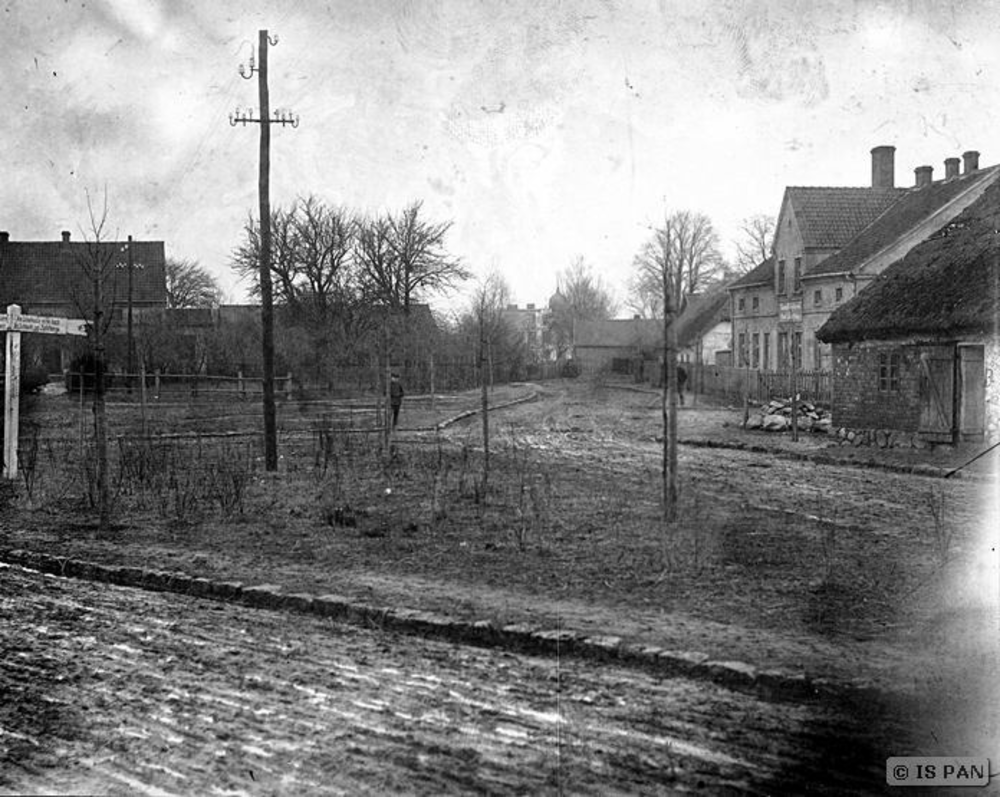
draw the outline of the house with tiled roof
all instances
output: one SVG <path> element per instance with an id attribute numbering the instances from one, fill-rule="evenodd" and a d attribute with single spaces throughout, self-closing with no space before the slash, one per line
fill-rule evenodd
<path id="1" fill-rule="evenodd" d="M 834 423 L 841 427 L 863 430 L 881 445 L 897 442 L 908 445 L 915 439 L 934 442 L 974 440 L 1000 441 L 1000 351 L 1000 182 L 993 178 L 971 203 L 867 282 L 867 287 L 833 313 L 816 335 L 833 349 Z"/>
<path id="2" fill-rule="evenodd" d="M 135 315 L 166 307 L 165 251 L 163 241 L 110 241 L 98 243 L 71 240 L 71 232 L 63 231 L 59 241 L 12 241 L 8 232 L 0 230 L 0 307 L 18 303 L 24 313 L 69 317 L 93 317 L 93 287 L 86 270 L 89 263 L 99 262 L 108 266 L 104 288 L 107 305 L 114 321 L 123 321 L 130 302 Z M 49 371 L 62 370 L 66 349 L 53 337 L 43 355 Z M 128 275 L 129 247 L 131 251 L 132 272 L 131 289 Z"/>
<path id="3" fill-rule="evenodd" d="M 979 169 L 979 153 L 971 151 L 964 153 L 964 171 L 959 173 L 959 158 L 946 159 L 944 180 L 934 181 L 930 165 L 915 168 L 915 184 L 909 188 L 896 188 L 894 174 L 894 146 L 880 146 L 872 149 L 872 183 L 870 187 L 789 187 L 785 191 L 775 233 L 771 289 L 755 277 L 748 282 L 738 281 L 730 288 L 733 304 L 733 334 L 737 363 L 765 370 L 794 367 L 806 370 L 830 370 L 832 350 L 815 335 L 833 311 L 862 290 L 881 271 L 968 207 L 997 179 L 1000 169 Z"/>

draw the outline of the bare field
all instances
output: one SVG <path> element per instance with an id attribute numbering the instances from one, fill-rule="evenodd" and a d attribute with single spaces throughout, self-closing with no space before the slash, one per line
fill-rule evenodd
<path id="1" fill-rule="evenodd" d="M 660 518 L 660 398 L 654 394 L 584 381 L 498 387 L 491 403 L 531 398 L 491 414 L 490 474 L 484 488 L 481 419 L 475 414 L 432 432 L 435 424 L 477 407 L 478 394 L 408 400 L 391 449 L 383 449 L 371 406 L 287 401 L 280 409 L 282 467 L 277 475 L 262 473 L 257 429 L 259 408 L 232 402 L 167 402 L 146 412 L 150 430 L 182 435 L 137 439 L 138 409 L 111 404 L 116 501 L 114 526 L 97 530 L 87 497 L 93 488 L 81 433 L 90 412 L 66 397 L 46 397 L 33 416 L 41 426 L 31 496 L 23 482 L 5 515 L 0 543 L 89 559 L 357 596 L 370 602 L 426 608 L 478 619 L 521 621 L 595 631 L 839 679 L 868 678 L 897 689 L 918 660 L 934 663 L 935 640 L 953 626 L 940 620 L 959 609 L 973 626 L 983 620 L 980 604 L 953 587 L 981 563 L 987 494 L 981 481 L 929 478 L 833 464 L 817 464 L 743 450 L 681 446 L 682 519 L 668 530 Z M 680 411 L 681 438 L 775 443 L 737 429 L 740 411 L 697 403 Z M 809 436 L 779 445 L 799 451 L 827 451 L 826 438 Z M 963 452 L 922 452 L 929 461 L 954 462 Z"/>

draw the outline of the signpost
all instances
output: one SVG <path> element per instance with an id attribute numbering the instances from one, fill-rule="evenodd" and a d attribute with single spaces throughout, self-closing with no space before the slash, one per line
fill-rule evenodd
<path id="1" fill-rule="evenodd" d="M 17 475 L 17 458 L 19 411 L 21 332 L 85 336 L 87 332 L 85 320 L 21 314 L 20 305 L 8 305 L 6 315 L 0 316 L 0 331 L 6 332 L 6 378 L 5 385 L 3 478 L 14 479 Z"/>

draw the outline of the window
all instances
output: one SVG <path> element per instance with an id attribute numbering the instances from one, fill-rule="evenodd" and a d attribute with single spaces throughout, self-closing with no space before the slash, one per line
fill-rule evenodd
<path id="1" fill-rule="evenodd" d="M 793 283 L 793 290 L 795 294 L 801 292 L 801 274 L 802 258 L 797 256 L 794 260 Z"/>
<path id="2" fill-rule="evenodd" d="M 879 377 L 878 388 L 879 392 L 898 392 L 900 387 L 900 353 L 879 353 Z"/>
<path id="3" fill-rule="evenodd" d="M 744 366 L 747 364 L 746 335 L 745 333 L 738 333 L 738 366 Z"/>
<path id="4" fill-rule="evenodd" d="M 835 296 L 836 302 L 842 301 L 843 297 L 843 287 L 837 287 L 835 291 Z"/>
<path id="5" fill-rule="evenodd" d="M 821 306 L 822 302 L 822 290 L 814 290 L 813 302 L 814 306 Z"/>
<path id="6" fill-rule="evenodd" d="M 823 352 L 822 351 L 822 344 L 818 338 L 813 338 L 813 367 L 818 370 L 822 369 Z"/>
<path id="7" fill-rule="evenodd" d="M 783 296 L 786 292 L 785 283 L 785 260 L 778 260 L 777 279 L 777 293 Z"/>
<path id="8" fill-rule="evenodd" d="M 802 365 L 802 332 L 795 332 L 793 338 L 793 350 L 792 352 L 793 364 L 796 369 L 801 369 Z"/>
<path id="9" fill-rule="evenodd" d="M 752 299 L 752 310 L 756 312 L 759 310 L 759 297 L 755 296 Z"/>
<path id="10" fill-rule="evenodd" d="M 778 358 L 778 368 L 784 368 L 788 367 L 789 363 L 788 332 L 777 332 Z"/>
<path id="11" fill-rule="evenodd" d="M 752 336 L 752 367 L 756 369 L 760 367 L 760 334 L 755 332 Z"/>
<path id="12" fill-rule="evenodd" d="M 745 298 L 741 297 L 738 300 L 738 311 L 740 312 L 744 312 L 745 310 Z"/>
<path id="13" fill-rule="evenodd" d="M 762 367 L 765 370 L 769 368 L 770 364 L 770 332 L 763 332 L 763 344 Z"/>

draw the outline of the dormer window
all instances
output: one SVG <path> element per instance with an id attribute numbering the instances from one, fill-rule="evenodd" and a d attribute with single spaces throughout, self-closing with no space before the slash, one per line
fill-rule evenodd
<path id="1" fill-rule="evenodd" d="M 777 277 L 777 294 L 782 295 L 786 294 L 785 275 L 785 260 L 778 260 Z"/>
<path id="2" fill-rule="evenodd" d="M 794 260 L 793 285 L 793 292 L 797 293 L 801 292 L 801 288 L 802 258 L 797 256 Z"/>

